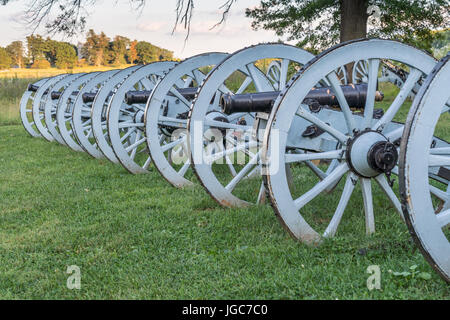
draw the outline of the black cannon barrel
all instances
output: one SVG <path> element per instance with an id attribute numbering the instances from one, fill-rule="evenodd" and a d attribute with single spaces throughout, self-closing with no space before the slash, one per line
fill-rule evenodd
<path id="1" fill-rule="evenodd" d="M 27 91 L 36 92 L 38 91 L 39 87 L 39 86 L 32 84 L 28 84 Z"/>
<path id="2" fill-rule="evenodd" d="M 51 99 L 54 100 L 58 100 L 61 96 L 63 93 L 64 92 L 56 91 L 52 91 L 51 94 Z M 78 91 L 74 91 L 70 94 L 72 95 L 76 95 L 80 92 Z"/>
<path id="3" fill-rule="evenodd" d="M 241 112 L 271 112 L 274 103 L 280 92 L 278 91 L 274 91 L 272 92 L 266 92 L 234 95 L 230 94 L 226 94 L 221 97 L 220 104 L 224 113 L 229 114 Z M 347 101 L 350 107 L 359 109 L 364 108 L 366 102 L 367 92 L 367 84 L 359 84 L 355 85 L 345 85 L 341 87 Z M 338 106 L 339 104 L 338 100 L 330 87 L 322 87 L 311 90 L 306 97 L 305 100 L 315 101 L 321 105 Z M 382 92 L 377 92 L 375 100 L 380 101 L 384 98 Z"/>
<path id="4" fill-rule="evenodd" d="M 128 91 L 125 95 L 125 102 L 130 105 L 135 103 L 140 104 L 145 104 L 149 98 L 151 94 L 152 90 L 146 90 L 144 91 Z M 196 93 L 198 89 L 197 87 L 189 87 L 187 88 L 180 88 L 176 90 L 182 95 L 182 96 L 188 100 L 192 100 L 195 96 Z M 169 93 L 169 95 L 174 95 L 170 93 Z"/>

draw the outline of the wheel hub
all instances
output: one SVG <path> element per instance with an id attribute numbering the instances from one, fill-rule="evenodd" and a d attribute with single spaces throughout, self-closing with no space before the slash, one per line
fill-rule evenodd
<path id="1" fill-rule="evenodd" d="M 366 177 L 374 177 L 384 173 L 390 173 L 392 169 L 396 166 L 398 158 L 398 153 L 395 145 L 388 141 L 387 138 L 380 133 L 375 131 L 366 131 L 359 134 L 348 144 L 347 153 L 347 160 L 351 169 L 357 174 Z"/>

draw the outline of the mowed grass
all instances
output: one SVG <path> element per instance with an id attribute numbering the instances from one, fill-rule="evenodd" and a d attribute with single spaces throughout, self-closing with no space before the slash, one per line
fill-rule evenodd
<path id="1" fill-rule="evenodd" d="M 82 153 L 76 153 L 60 145 L 29 137 L 21 126 L 0 126 L 0 298 L 7 299 L 87 299 L 264 299 L 450 299 L 448 287 L 433 271 L 412 243 L 406 227 L 382 197 L 375 200 L 378 232 L 369 238 L 364 235 L 364 216 L 359 192 L 355 192 L 345 217 L 345 226 L 338 236 L 315 249 L 294 241 L 281 226 L 269 206 L 234 209 L 221 208 L 199 187 L 178 190 L 166 183 L 153 168 L 148 175 L 133 176 L 117 165 L 93 159 Z M 371 265 L 380 265 L 382 290 L 369 291 L 366 286 L 367 277 L 366 268 Z M 81 268 L 81 290 L 68 290 L 66 268 L 75 264 Z M 416 264 L 419 271 L 431 274 L 430 281 L 416 277 L 397 277 L 388 271 L 406 271 Z M 329 211 L 328 201 L 317 202 L 317 211 Z M 335 201 L 338 193 L 330 196 Z"/>
<path id="2" fill-rule="evenodd" d="M 448 287 L 436 274 L 413 244 L 406 227 L 377 187 L 374 194 L 377 233 L 369 237 L 365 235 L 363 203 L 359 187 L 355 190 L 336 237 L 315 248 L 304 245 L 291 238 L 278 221 L 269 205 L 237 209 L 225 209 L 216 204 L 200 186 L 181 190 L 171 187 L 153 167 L 148 175 L 131 175 L 119 165 L 93 159 L 82 153 L 76 153 L 60 145 L 29 137 L 20 124 L 17 102 L 30 79 L 0 80 L 0 190 L 0 299 L 309 299 L 450 299 Z M 342 189 L 342 182 L 331 195 L 324 195 L 317 199 L 310 214 L 317 216 L 318 221 L 334 211 Z M 381 272 L 381 290 L 368 291 L 366 283 L 369 274 L 365 271 L 370 265 L 379 265 Z M 77 264 L 81 270 L 81 290 L 68 290 L 66 267 Z M 314 182 L 311 173 L 302 167 L 294 174 L 304 177 L 305 185 Z M 238 190 L 250 197 L 259 187 L 259 181 L 249 181 L 248 190 Z M 395 92 L 390 88 L 382 88 L 386 95 L 386 106 Z M 417 269 L 408 276 L 395 276 L 394 272 L 411 271 L 411 267 Z M 432 278 L 426 281 L 417 275 L 422 271 Z"/>

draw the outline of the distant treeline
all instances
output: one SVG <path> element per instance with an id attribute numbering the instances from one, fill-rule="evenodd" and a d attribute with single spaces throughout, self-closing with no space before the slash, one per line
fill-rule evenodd
<path id="1" fill-rule="evenodd" d="M 15 41 L 4 48 L 0 47 L 0 69 L 7 69 L 13 67 L 23 68 L 26 67 L 41 69 L 53 67 L 64 69 L 88 66 L 101 66 L 131 64 L 143 64 L 163 60 L 169 60 L 173 59 L 173 52 L 156 46 L 148 42 L 144 41 L 131 40 L 125 37 L 117 35 L 112 39 L 106 36 L 104 32 L 97 34 L 92 29 L 88 31 L 85 42 L 81 43 L 76 46 L 70 43 L 53 40 L 48 37 L 45 38 L 40 35 L 31 35 L 26 38 L 26 45 L 21 41 Z"/>

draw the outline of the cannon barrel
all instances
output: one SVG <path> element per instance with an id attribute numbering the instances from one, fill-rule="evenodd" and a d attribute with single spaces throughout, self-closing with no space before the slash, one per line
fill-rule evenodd
<path id="1" fill-rule="evenodd" d="M 280 92 L 278 90 L 273 92 L 266 92 L 234 95 L 230 94 L 224 94 L 221 98 L 220 103 L 222 110 L 225 114 L 229 114 L 241 112 L 271 112 L 274 103 Z M 366 102 L 367 92 L 367 84 L 359 84 L 355 85 L 345 85 L 341 87 L 347 101 L 350 107 L 359 109 L 364 108 Z M 323 87 L 319 88 L 315 88 L 309 92 L 305 99 L 316 102 L 320 105 L 338 106 L 339 103 L 335 95 L 330 87 Z M 377 91 L 376 98 L 377 102 L 383 100 L 383 94 Z"/>
<path id="2" fill-rule="evenodd" d="M 125 95 L 125 102 L 130 105 L 135 103 L 140 104 L 145 104 L 149 98 L 151 94 L 152 90 L 147 90 L 145 91 L 128 91 Z M 195 96 L 196 93 L 198 89 L 197 87 L 191 87 L 187 88 L 182 88 L 176 89 L 183 97 L 189 100 L 192 100 Z M 174 94 L 170 93 L 168 94 L 174 96 L 172 95 Z"/>
<path id="3" fill-rule="evenodd" d="M 56 91 L 52 91 L 51 94 L 51 99 L 54 100 L 58 100 L 62 94 L 64 92 Z M 76 91 L 74 91 L 70 94 L 72 95 L 76 95 L 80 92 Z"/>
<path id="4" fill-rule="evenodd" d="M 94 101 L 97 94 L 97 92 L 87 92 L 82 94 L 82 99 L 84 103 L 94 102 L 92 101 Z"/>
<path id="5" fill-rule="evenodd" d="M 40 86 L 35 85 L 30 83 L 29 85 L 28 83 L 27 91 L 36 92 L 38 91 L 39 87 Z"/>

